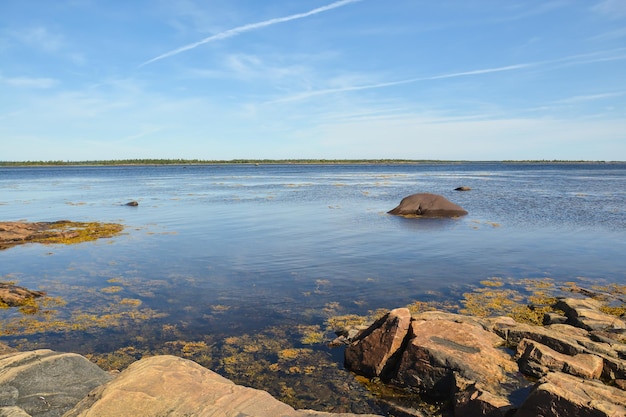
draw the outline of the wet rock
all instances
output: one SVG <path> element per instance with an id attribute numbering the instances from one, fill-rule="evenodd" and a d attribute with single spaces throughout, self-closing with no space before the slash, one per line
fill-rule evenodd
<path id="1" fill-rule="evenodd" d="M 517 345 L 517 351 L 519 358 L 519 364 L 520 370 L 527 375 L 537 378 L 541 377 L 552 371 L 558 371 L 589 379 L 596 379 L 600 377 L 602 373 L 604 363 L 602 358 L 596 355 L 582 353 L 572 356 L 562 354 L 557 352 L 550 348 L 532 340 L 524 339 Z"/>
<path id="2" fill-rule="evenodd" d="M 391 311 L 373 324 L 366 330 L 360 333 L 346 349 L 345 354 L 345 367 L 367 377 L 381 376 L 386 377 L 396 362 L 392 360 L 400 349 L 407 335 L 411 321 L 410 311 L 406 308 L 400 308 Z"/>
<path id="3" fill-rule="evenodd" d="M 316 417 L 356 417 L 354 414 L 335 414 L 306 410 L 297 410 L 275 399 L 267 392 L 237 385 L 225 378 L 189 360 L 165 355 L 146 358 L 132 364 L 112 381 L 96 389 L 70 411 L 64 417 L 115 417 L 123 415 L 128 416 L 208 416 L 303 417 L 307 416 Z"/>
<path id="4" fill-rule="evenodd" d="M 23 287 L 18 286 L 11 283 L 0 283 L 0 305 L 8 306 L 10 307 L 23 306 L 32 303 L 32 300 L 46 295 L 46 293 L 42 291 L 37 291 L 29 290 Z"/>
<path id="5" fill-rule="evenodd" d="M 131 201 L 125 204 L 125 206 L 136 207 L 140 204 L 138 202 L 133 200 L 134 201 Z"/>
<path id="6" fill-rule="evenodd" d="M 608 417 L 621 417 L 626 415 L 626 391 L 606 385 L 596 380 L 585 380 L 561 373 L 549 373 L 538 382 L 527 398 L 514 415 L 516 417 L 567 417 L 571 416 Z"/>
<path id="7" fill-rule="evenodd" d="M 451 202 L 442 196 L 428 193 L 418 193 L 403 198 L 398 206 L 388 212 L 390 214 L 408 216 L 433 217 L 456 217 L 468 214 L 468 212 L 461 207 Z"/>
<path id="8" fill-rule="evenodd" d="M 64 236 L 63 232 L 59 231 L 51 231 L 50 229 L 69 222 L 65 220 L 54 222 L 0 222 L 0 250 L 9 248 L 13 246 L 56 236 Z M 71 232 L 65 232 L 67 234 L 71 234 Z"/>
<path id="9" fill-rule="evenodd" d="M 29 415 L 36 417 L 46 417 L 59 416 L 71 408 L 89 393 L 94 388 L 110 380 L 111 376 L 80 355 L 68 353 L 60 353 L 49 350 L 35 350 L 35 351 L 4 354 L 0 356 L 0 405 L 8 409 L 2 411 L 9 415 L 20 415 L 18 408 Z"/>
<path id="10" fill-rule="evenodd" d="M 409 342 L 402 356 L 395 380 L 404 386 L 414 387 L 434 398 L 446 399 L 457 389 L 454 373 L 467 380 L 479 382 L 488 390 L 494 393 L 500 392 L 503 383 L 509 382 L 509 373 L 517 372 L 517 366 L 508 353 L 498 347 L 504 345 L 504 340 L 496 335 L 475 324 L 437 319 L 425 320 L 417 318 L 410 324 L 413 337 Z"/>
<path id="11" fill-rule="evenodd" d="M 622 329 L 626 329 L 626 322 L 614 316 L 602 312 L 600 309 L 602 302 L 591 298 L 580 299 L 574 298 L 566 298 L 558 301 L 554 307 L 565 312 L 569 323 L 575 326 L 590 330 Z"/>

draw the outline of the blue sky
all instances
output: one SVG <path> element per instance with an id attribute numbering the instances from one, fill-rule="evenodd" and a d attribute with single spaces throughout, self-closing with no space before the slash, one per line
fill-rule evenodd
<path id="1" fill-rule="evenodd" d="M 85 160 L 151 158 L 216 159 L 265 158 L 501 160 L 505 159 L 626 160 L 626 0 L 340 0 L 0 0 L 0 160 Z"/>

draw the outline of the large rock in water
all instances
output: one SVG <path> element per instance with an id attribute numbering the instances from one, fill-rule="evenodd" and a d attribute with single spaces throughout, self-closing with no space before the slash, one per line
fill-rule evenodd
<path id="1" fill-rule="evenodd" d="M 323 412 L 304 410 L 297 410 L 275 399 L 267 392 L 237 385 L 225 378 L 189 360 L 167 355 L 146 358 L 132 364 L 114 380 L 96 389 L 67 413 L 64 417 L 107 417 L 130 416 L 154 417 L 161 416 L 230 416 L 279 417 L 357 417 L 353 414 L 334 414 Z"/>
<path id="2" fill-rule="evenodd" d="M 83 398 L 94 388 L 112 379 L 110 375 L 80 355 L 69 353 L 60 353 L 44 349 L 26 352 L 11 353 L 0 355 L 0 415 L 25 415 L 47 417 L 53 417 L 60 416 Z"/>
<path id="3" fill-rule="evenodd" d="M 456 204 L 451 202 L 442 196 L 428 193 L 418 193 L 403 198 L 398 206 L 388 212 L 389 214 L 407 216 L 436 217 L 456 217 L 468 214 L 468 212 Z"/>

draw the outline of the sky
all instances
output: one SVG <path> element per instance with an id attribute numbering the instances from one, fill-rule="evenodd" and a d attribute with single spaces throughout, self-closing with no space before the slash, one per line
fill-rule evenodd
<path id="1" fill-rule="evenodd" d="M 626 0 L 132 0 L 0 0 L 0 161 L 72 161 L 151 158 L 220 160 L 243 159 L 414 159 L 461 160 L 626 160 Z"/>

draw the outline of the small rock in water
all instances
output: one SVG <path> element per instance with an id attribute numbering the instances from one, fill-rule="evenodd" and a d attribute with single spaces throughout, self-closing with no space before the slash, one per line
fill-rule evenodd
<path id="1" fill-rule="evenodd" d="M 138 206 L 138 202 L 136 201 L 131 201 L 129 202 L 124 205 L 129 206 L 135 207 Z"/>

